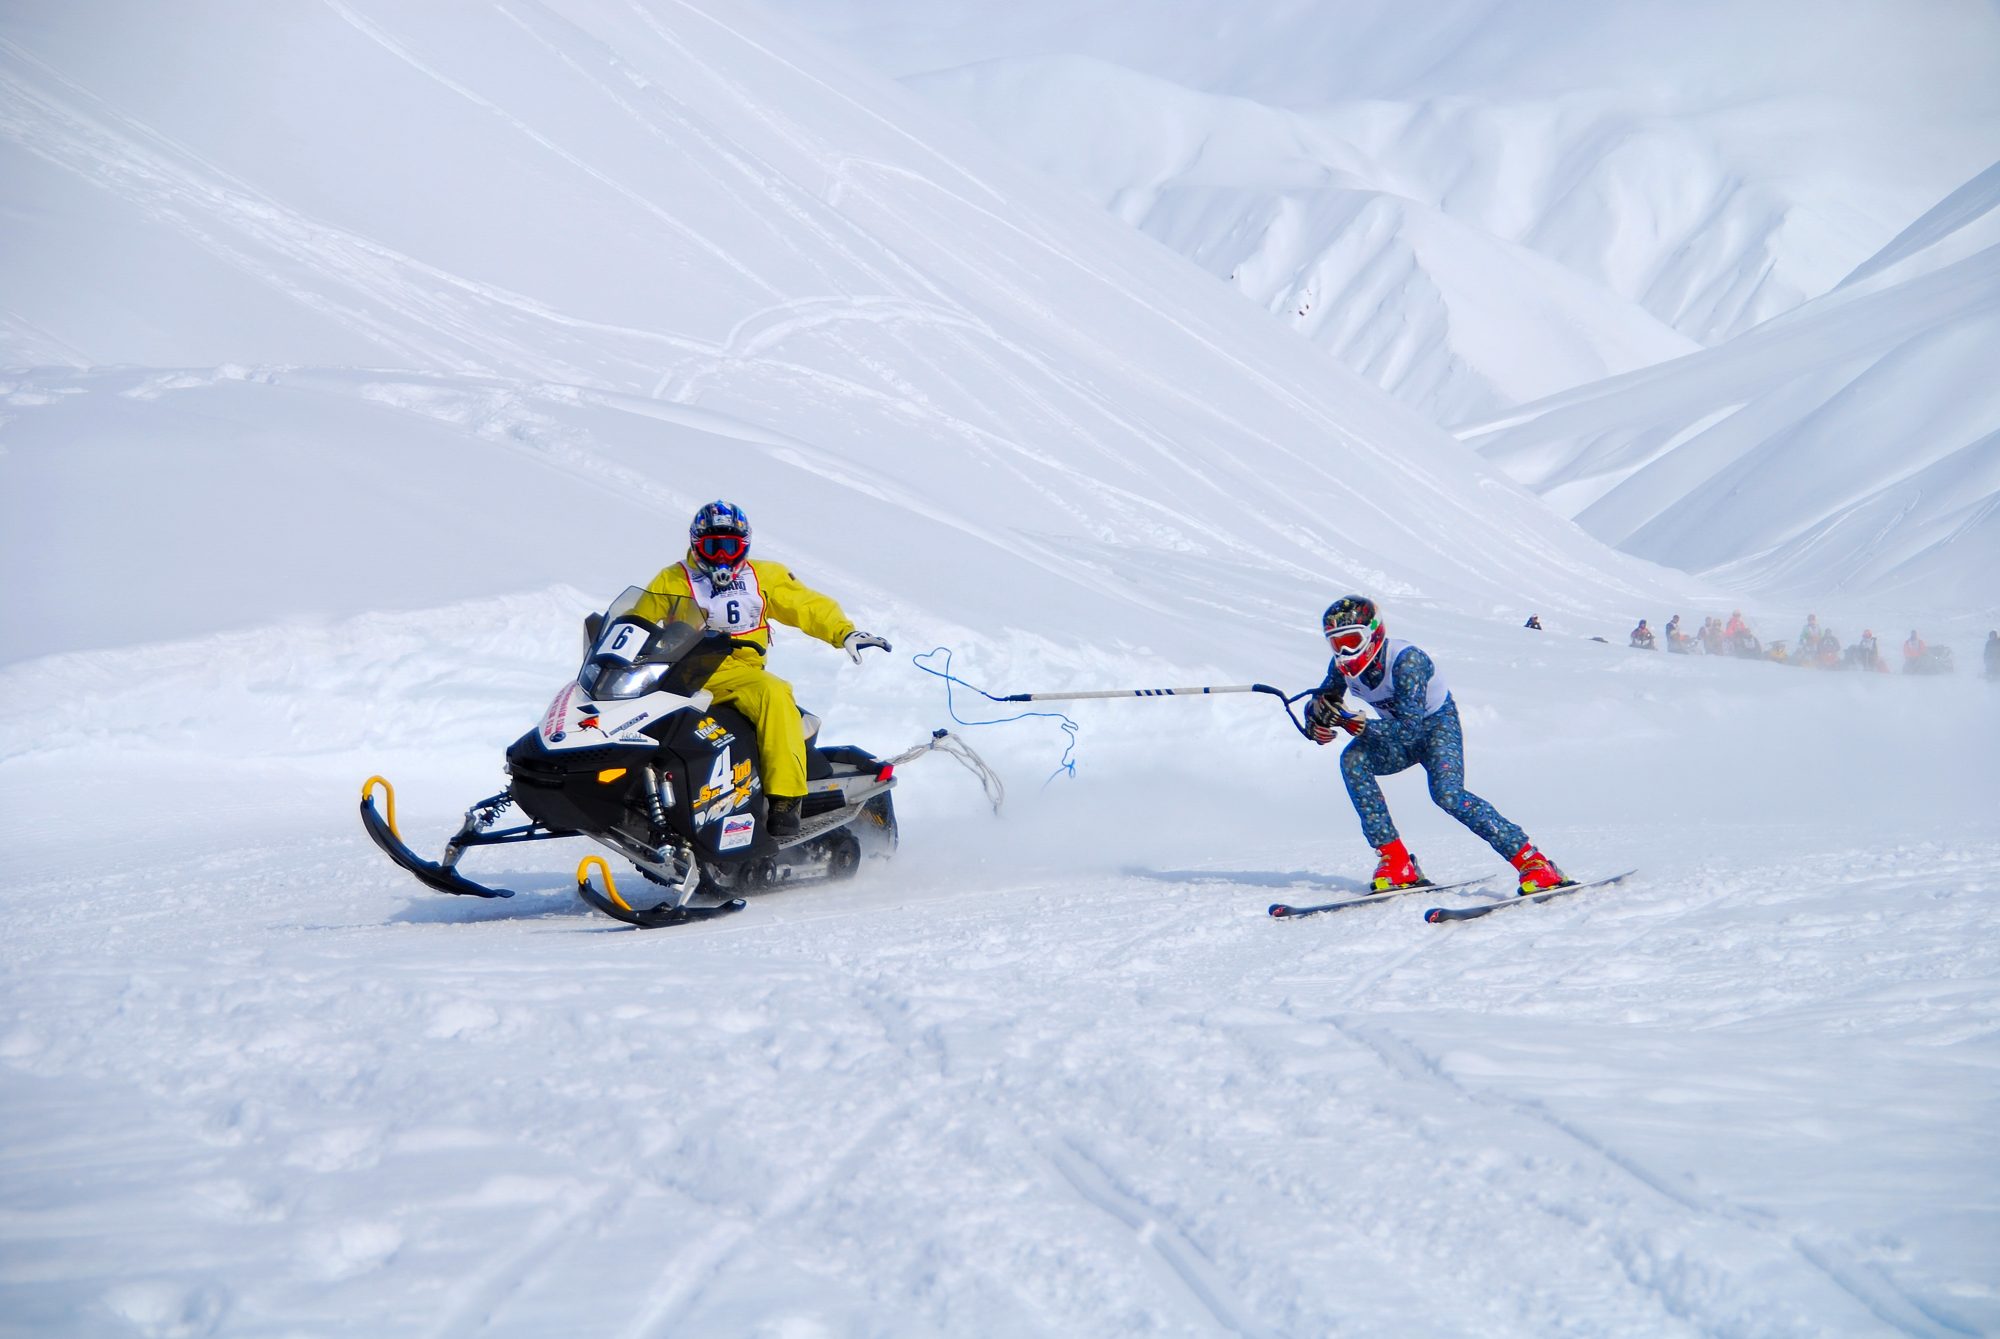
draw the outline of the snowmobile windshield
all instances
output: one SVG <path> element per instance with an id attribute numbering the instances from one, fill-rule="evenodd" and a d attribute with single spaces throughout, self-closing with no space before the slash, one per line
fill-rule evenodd
<path id="1" fill-rule="evenodd" d="M 692 693 L 703 684 L 728 650 L 727 640 L 707 633 L 705 613 L 690 598 L 653 594 L 633 586 L 612 602 L 598 619 L 596 635 L 578 675 L 578 683 L 593 697 L 609 700 L 629 699 L 655 692 Z M 710 644 L 719 641 L 723 644 L 719 651 Z"/>

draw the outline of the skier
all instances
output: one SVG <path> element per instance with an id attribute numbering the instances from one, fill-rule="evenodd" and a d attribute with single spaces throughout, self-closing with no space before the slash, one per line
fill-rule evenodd
<path id="1" fill-rule="evenodd" d="M 762 667 L 770 642 L 769 620 L 774 618 L 845 651 L 858 666 L 865 648 L 893 649 L 884 638 L 858 630 L 832 599 L 805 586 L 780 562 L 749 559 L 751 528 L 745 512 L 729 502 L 715 501 L 700 508 L 689 527 L 689 550 L 682 560 L 659 571 L 635 612 L 659 622 L 677 600 L 691 599 L 705 613 L 707 628 L 753 644 L 734 649 L 705 684 L 717 703 L 733 705 L 751 719 L 758 736 L 771 835 L 781 837 L 797 835 L 807 784 L 805 742 L 800 715 L 790 684 Z"/>
<path id="2" fill-rule="evenodd" d="M 1396 831 L 1376 778 L 1422 765 L 1435 803 L 1488 843 L 1517 870 L 1521 895 L 1562 887 L 1568 880 L 1522 831 L 1481 798 L 1464 789 L 1462 728 L 1454 699 L 1425 652 L 1406 641 L 1388 641 L 1374 602 L 1351 594 L 1334 602 L 1323 614 L 1323 631 L 1333 653 L 1328 673 L 1307 706 L 1306 720 L 1313 739 L 1324 746 L 1342 731 L 1353 737 L 1339 759 L 1344 780 L 1367 840 L 1381 857 L 1372 879 L 1372 891 L 1382 892 L 1424 883 L 1424 877 Z M 1377 719 L 1365 720 L 1344 711 L 1343 701 L 1349 690 L 1378 711 Z"/>
<path id="3" fill-rule="evenodd" d="M 1656 646 L 1655 637 L 1645 618 L 1641 618 L 1630 634 L 1629 646 L 1638 649 L 1655 650 Z"/>

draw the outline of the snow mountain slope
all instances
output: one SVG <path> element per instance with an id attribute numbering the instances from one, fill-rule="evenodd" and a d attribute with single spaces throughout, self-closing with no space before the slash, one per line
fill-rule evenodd
<path id="1" fill-rule="evenodd" d="M 1451 0 L 1415 14 L 1395 3 L 1182 4 L 1170 25 L 1128 0 L 1020 6 L 780 0 L 780 6 L 1230 282 L 1362 373 L 1442 422 L 1473 418 L 1593 379 L 1726 339 L 1827 289 L 1992 154 L 2000 141 L 2000 104 L 1987 73 L 2000 58 L 2000 19 L 1981 3 L 1845 5 L 1836 17 L 1804 2 L 1594 5 L 1574 0 Z"/>
<path id="2" fill-rule="evenodd" d="M 1991 168 L 1948 198 L 1832 293 L 1723 346 L 1530 405 L 1493 423 L 1468 425 L 1461 435 L 1597 535 L 1632 552 L 1763 593 L 1807 599 L 1866 591 L 1881 601 L 1956 607 L 1988 617 L 2000 609 L 1991 575 L 2000 565 L 2000 394 L 1988 369 L 2000 332 L 2000 245 L 1985 241 L 2000 176 Z"/>
<path id="3" fill-rule="evenodd" d="M 1099 62 L 1075 58 L 981 65 L 910 79 L 912 87 L 960 111 L 1053 174 L 1082 185 L 1113 213 L 1222 278 L 1353 370 L 1407 403 L 1449 422 L 1687 352 L 1700 346 L 1597 282 L 1480 223 L 1453 216 L 1421 186 L 1398 179 L 1396 149 L 1358 148 L 1359 128 L 1327 121 L 1324 113 L 1271 108 L 1245 99 L 1207 95 Z M 1069 135 L 1077 107 L 1100 105 L 1114 110 L 1088 118 L 1092 136 Z"/>
<path id="4" fill-rule="evenodd" d="M 747 6 L 603 0 L 422 6 L 333 0 L 319 6 L 14 4 L 0 15 L 0 338 L 0 749 L 0 1334 L 472 1336 L 1977 1333 L 2000 1326 L 2000 1169 L 1992 1162 L 2000 846 L 1991 830 L 2000 699 L 1975 677 L 1873 679 L 1640 653 L 1589 639 L 1714 592 L 1608 549 L 1181 261 L 961 138 L 918 101 Z M 630 933 L 577 902 L 574 842 L 480 852 L 467 870 L 518 895 L 492 904 L 431 894 L 384 861 L 355 822 L 363 778 L 394 780 L 403 834 L 431 854 L 574 668 L 580 613 L 678 554 L 689 511 L 719 494 L 750 508 L 757 540 L 898 647 L 862 666 L 781 628 L 773 658 L 835 739 L 889 754 L 952 726 L 1009 782 L 997 818 L 972 779 L 929 757 L 900 772 L 901 852 L 847 884 L 771 892 L 734 919 L 678 932 Z M 1259 697 L 1073 703 L 1075 745 L 1052 718 L 969 726 L 1005 711 L 924 671 L 941 663 L 993 692 L 1319 679 L 1318 609 L 1349 583 L 1380 593 L 1391 628 L 1437 654 L 1468 726 L 1470 782 L 1576 873 L 1642 867 L 1617 893 L 1431 927 L 1411 901 L 1285 926 L 1265 905 L 1355 890 L 1371 865 L 1332 765 Z M 1439 879 L 1506 870 L 1404 774 L 1384 782 L 1403 832 Z"/>
<path id="5" fill-rule="evenodd" d="M 11 328 L 73 350 L 93 364 L 145 363 L 210 381 L 240 419 L 288 366 L 397 366 L 518 383 L 529 399 L 574 387 L 690 406 L 824 452 L 815 470 L 877 497 L 853 516 L 861 534 L 964 497 L 971 515 L 1028 572 L 1002 582 L 1022 601 L 1066 603 L 1111 547 L 1138 545 L 1160 553 L 1155 590 L 1133 592 L 1141 627 L 1179 580 L 1234 588 L 1239 561 L 1282 582 L 1362 584 L 1470 608 L 1619 606 L 1672 587 L 1657 571 L 1613 557 L 1483 467 L 1462 447 L 1335 370 L 1190 270 L 1083 207 L 1020 208 L 994 182 L 1032 199 L 1032 187 L 997 166 L 976 177 L 873 106 L 805 72 L 781 39 L 741 35 L 720 15 L 581 3 L 563 9 L 379 12 L 345 4 L 239 18 L 234 7 L 116 10 L 127 40 L 102 43 L 97 24 L 50 5 L 6 46 L 6 182 L 27 224 L 0 264 Z M 72 412 L 103 424 L 119 416 L 65 403 L 88 382 L 58 394 L 24 384 L 11 399 L 47 451 L 74 436 Z M 659 485 L 677 518 L 719 490 L 717 476 L 673 471 Z M 8 536 L 14 563 L 88 538 L 27 525 Z M 203 97 L 187 96 L 190 63 L 223 38 L 256 58 L 201 65 Z M 794 82 L 801 112 L 774 113 L 746 78 Z M 643 534 L 620 557 L 625 572 L 658 565 L 661 537 Z M 38 603 L 89 620 L 87 590 L 57 586 Z M 351 610 L 344 573 L 293 597 Z M 32 482 L 35 453 L 15 452 L 7 466 Z M 247 508 L 261 479 L 225 481 Z M 451 418 L 419 390 L 404 408 Z M 61 646 L 7 630 L 23 652 Z M 883 561 L 876 541 L 832 547 Z M 469 564 L 461 596 L 486 590 Z M 196 562 L 227 561 L 196 539 Z M 603 583 L 598 570 L 549 575 Z"/>

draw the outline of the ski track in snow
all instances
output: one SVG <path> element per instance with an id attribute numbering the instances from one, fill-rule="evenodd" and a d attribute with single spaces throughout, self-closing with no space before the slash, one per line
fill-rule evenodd
<path id="1" fill-rule="evenodd" d="M 216 1204 L 242 1205 L 272 1247 L 318 1243 L 322 1287 L 390 1287 L 396 1310 L 354 1312 L 358 1333 L 400 1314 L 437 1339 L 536 1332 L 566 1284 L 598 1277 L 608 1331 L 632 1337 L 719 1332 L 720 1316 L 746 1316 L 745 1272 L 786 1242 L 841 1241 L 843 1220 L 881 1223 L 884 1284 L 905 1269 L 929 1180 L 956 1199 L 1009 1167 L 957 1163 L 953 1143 L 1005 1150 L 1031 1175 L 1021 1214 L 992 1220 L 995 1269 L 1020 1261 L 1030 1223 L 1057 1224 L 1072 1282 L 1102 1293 L 1104 1312 L 1067 1293 L 1015 1296 L 1048 1329 L 1124 1330 L 1138 1314 L 1165 1333 L 1283 1334 L 1377 1328 L 1397 1313 L 1378 1278 L 1344 1311 L 1341 1290 L 1306 1283 L 1320 1255 L 1290 1239 L 1324 1237 L 1338 1278 L 1366 1257 L 1393 1271 L 1396 1249 L 1347 1216 L 1374 1212 L 1402 1238 L 1427 1224 L 1459 1281 L 1429 1274 L 1420 1332 L 1538 1333 L 1563 1314 L 1597 1332 L 1791 1331 L 1810 1317 L 1826 1333 L 1976 1334 L 1980 1327 L 1845 1239 L 1717 1186 L 1714 1173 L 1668 1162 L 1522 1073 L 1472 1071 L 1443 1051 L 1431 998 L 1501 967 L 1479 994 L 1513 1025 L 1478 1028 L 1452 1045 L 1552 1047 L 1513 1006 L 1532 977 L 1544 998 L 1602 990 L 1566 982 L 1590 956 L 1614 969 L 1640 932 L 1745 942 L 1722 929 L 1733 915 L 1812 915 L 1810 884 L 1778 902 L 1743 901 L 1757 869 L 1683 896 L 1658 881 L 1471 926 L 1425 927 L 1412 903 L 1285 926 L 1262 916 L 1268 887 L 1217 888 L 1125 876 L 1100 883 L 890 893 L 874 878 L 847 891 L 762 898 L 743 919 L 668 937 L 602 930 L 554 891 L 499 910 L 413 895 L 360 851 L 338 859 L 361 875 L 352 923 L 284 931 L 267 850 L 215 848 L 207 883 L 240 911 L 175 928 L 186 894 L 114 911 L 151 862 L 137 847 L 101 853 L 85 904 L 27 922 L 12 951 L 16 1020 L 0 1062 L 26 1072 L 141 1084 L 149 1094 L 125 1144 L 144 1166 L 189 1129 L 211 1150 L 173 1176 Z M 456 1069 L 480 1051 L 522 1047 L 520 1077 L 557 1087 L 525 1103 L 501 1090 L 480 1135 L 464 1146 L 412 1085 L 428 1053 Z M 239 1273 L 218 1292 L 197 1248 L 166 1251 L 153 1265 L 197 1313 L 244 1317 L 284 1304 L 285 1285 Z M 195 959 L 78 972 L 76 930 L 95 923 Z M 838 1118 L 787 1152 L 804 1127 L 756 1125 L 767 1062 L 806 1084 L 796 1098 Z M 716 1003 L 711 1040 L 629 1031 L 687 988 Z M 446 1289 L 423 1288 L 436 1245 L 483 1221 L 478 1264 Z M 346 1176 L 402 1181 L 400 1205 L 344 1218 L 327 1191 Z M 1841 894 L 1886 909 L 1925 881 L 1869 880 Z M 536 1072 L 537 1061 L 587 1037 L 608 1025 L 603 1056 Z M 707 1075 L 697 1091 L 661 1102 L 616 1095 L 667 1092 L 651 1072 Z M 736 1189 L 703 1166 L 713 1130 L 747 1179 Z M 376 928 L 364 906 L 386 893 L 424 918 Z M 729 960 L 768 965 L 718 994 L 700 984 Z M 1512 1279 L 1522 1263 L 1573 1310 L 1557 1313 Z M 305 1081 L 327 1104 L 311 1118 L 272 1082 Z M 589 1258 L 611 1244 L 639 1270 L 620 1284 Z M 486 1194 L 448 1164 L 485 1146 Z M 937 1245 L 952 1268 L 978 1270 L 949 1226 Z M 1991 888 L 2000 868 L 1995 851 L 1961 868 Z M 78 1017 L 119 1067 L 85 1059 Z M 438 1214 L 502 1195 L 454 1229 Z M 1733 1281 L 1742 1270 L 1776 1288 L 1767 1302 Z M 966 1317 L 947 1308 L 918 1327 L 954 1330 Z M 653 1132 L 618 1133 L 619 1114 L 652 1118 Z M 490 1178 L 510 1162 L 527 1181 L 512 1191 Z M 408 1020 L 402 1034 L 370 1035 L 390 1013 Z M 15 1210 L 8 1238 L 47 1220 Z M 144 1202 L 103 1186 L 139 1222 Z M 1810 937 L 1790 950 L 1812 978 Z M 1077 992 L 1097 997 L 1087 1015 L 1065 1007 Z M 437 1148 L 429 1168 L 397 1149 Z M 569 1130 L 581 1159 L 548 1141 Z M 1166 1145 L 1161 1117 L 1187 1128 Z M 20 890 L 46 906 L 47 884 Z"/>

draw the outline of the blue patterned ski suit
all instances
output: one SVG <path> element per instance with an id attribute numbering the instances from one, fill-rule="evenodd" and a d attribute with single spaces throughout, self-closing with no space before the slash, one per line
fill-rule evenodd
<path id="1" fill-rule="evenodd" d="M 1426 716 L 1424 707 L 1434 665 L 1424 651 L 1409 645 L 1395 659 L 1395 697 L 1377 707 L 1380 714 L 1344 750 L 1339 761 L 1343 777 L 1369 845 L 1380 848 L 1398 838 L 1377 779 L 1421 764 L 1426 773 L 1433 802 L 1489 844 L 1503 858 L 1511 859 L 1527 841 L 1526 834 L 1485 800 L 1465 789 L 1462 730 L 1455 703 L 1448 694 L 1441 707 Z M 1324 689 L 1342 676 L 1331 665 Z M 1379 661 L 1372 669 L 1385 673 Z"/>

